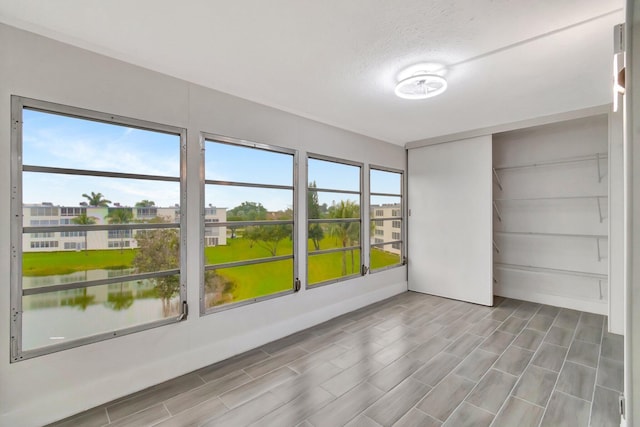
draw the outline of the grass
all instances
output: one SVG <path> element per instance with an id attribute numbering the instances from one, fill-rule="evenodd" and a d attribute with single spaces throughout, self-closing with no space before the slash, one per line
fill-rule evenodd
<path id="1" fill-rule="evenodd" d="M 97 269 L 117 269 L 130 268 L 137 249 L 125 249 L 121 254 L 119 250 L 105 250 L 82 252 L 31 252 L 23 254 L 23 276 L 42 276 L 68 274 L 73 272 Z M 293 259 L 227 268 L 215 270 L 218 274 L 232 280 L 236 285 L 234 292 L 234 301 L 241 301 L 293 289 Z M 342 277 L 342 269 L 343 255 L 346 256 L 347 275 L 359 274 L 361 262 L 359 250 L 353 250 L 353 265 L 351 251 L 316 255 L 308 257 L 308 281 L 310 285 Z M 227 246 L 205 247 L 205 263 L 215 264 L 252 259 L 266 258 L 272 255 L 267 249 L 242 238 L 227 239 Z M 375 248 L 371 251 L 371 268 L 379 268 L 400 263 L 399 256 L 387 253 Z M 293 254 L 292 240 L 284 239 L 278 245 L 277 256 Z M 320 243 L 320 250 L 330 249 L 340 247 L 334 238 L 325 238 Z M 309 240 L 308 247 L 310 254 L 315 250 L 313 243 Z"/>
<path id="2" fill-rule="evenodd" d="M 25 252 L 22 259 L 23 269 L 23 276 L 43 276 L 68 274 L 80 271 L 99 269 L 119 269 L 130 268 L 136 252 L 136 249 L 124 249 L 121 254 L 120 250 L 94 250 L 73 252 L 69 251 L 45 252 Z"/>

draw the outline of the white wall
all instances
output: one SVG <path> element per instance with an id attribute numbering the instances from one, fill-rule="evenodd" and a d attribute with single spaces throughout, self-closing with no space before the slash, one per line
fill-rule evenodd
<path id="1" fill-rule="evenodd" d="M 0 128 L 0 212 L 0 273 L 4 279 L 0 292 L 0 333 L 0 425 L 27 426 L 50 422 L 212 363 L 346 312 L 406 290 L 406 269 L 402 267 L 351 280 L 202 317 L 198 317 L 199 247 L 199 203 L 199 132 L 203 131 L 301 150 L 298 186 L 305 187 L 304 155 L 306 151 L 401 169 L 405 169 L 405 153 L 403 148 L 344 131 L 108 58 L 0 24 L 0 121 L 6 124 Z M 10 98 L 12 94 L 177 126 L 188 128 L 187 173 L 188 228 L 187 233 L 189 255 L 187 262 L 188 299 L 191 309 L 189 319 L 181 323 L 125 336 L 16 363 L 9 364 L 9 332 L 10 210 L 10 126 Z M 304 244 L 300 247 L 300 277 L 305 277 Z M 305 214 L 305 192 L 299 191 L 300 218 Z M 305 236 L 305 224 L 299 221 L 299 234 Z"/>
<path id="2" fill-rule="evenodd" d="M 493 306 L 492 267 L 492 177 L 491 173 L 492 151 L 492 139 L 490 135 L 412 149 L 408 151 L 409 187 L 408 195 L 410 214 L 408 219 L 409 289 L 417 291 L 485 305 Z"/>

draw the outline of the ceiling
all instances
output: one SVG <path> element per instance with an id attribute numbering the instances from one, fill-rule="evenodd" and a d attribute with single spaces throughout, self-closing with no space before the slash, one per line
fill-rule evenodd
<path id="1" fill-rule="evenodd" d="M 0 0 L 0 22 L 24 29 L 173 76 L 335 126 L 396 144 L 609 103 L 611 98 L 612 26 L 624 21 L 623 0 L 324 0 L 320 1 L 300 0 L 135 0 Z M 441 96 L 419 101 L 402 100 L 393 94 L 400 71 L 417 63 L 443 63 L 450 88 Z"/>

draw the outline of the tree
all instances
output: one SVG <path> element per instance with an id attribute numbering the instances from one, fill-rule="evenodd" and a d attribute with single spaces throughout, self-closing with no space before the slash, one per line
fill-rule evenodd
<path id="1" fill-rule="evenodd" d="M 180 256 L 180 249 L 179 234 L 178 230 L 171 229 L 140 230 L 136 235 L 138 250 L 133 260 L 132 264 L 138 273 L 153 272 L 179 268 Z M 163 314 L 167 317 L 170 313 L 170 301 L 180 288 L 179 276 L 175 275 L 170 275 L 149 279 L 155 282 L 154 286 L 157 297 L 161 298 L 163 303 Z"/>
<path id="2" fill-rule="evenodd" d="M 133 218 L 133 214 L 131 209 L 125 208 L 116 208 L 114 209 L 110 209 L 105 219 L 107 219 L 109 224 L 126 224 L 130 222 Z M 124 246 L 124 242 L 125 230 L 117 230 L 120 238 L 120 251 L 122 254 Z"/>
<path id="3" fill-rule="evenodd" d="M 350 246 L 359 240 L 359 222 L 336 222 L 331 225 L 330 230 L 330 234 L 339 240 L 343 248 Z M 330 218 L 339 219 L 358 218 L 360 213 L 360 208 L 354 201 L 346 200 L 332 206 L 329 210 L 329 214 Z M 346 251 L 342 251 L 342 275 L 347 275 L 346 260 Z M 353 250 L 351 250 L 352 266 L 352 272 L 356 271 Z"/>
<path id="4" fill-rule="evenodd" d="M 179 268 L 180 260 L 180 242 L 178 229 L 156 229 L 154 230 L 144 230 L 137 233 L 136 237 L 138 250 L 133 260 L 132 264 L 138 273 L 154 272 Z M 208 307 L 232 301 L 234 297 L 232 293 L 236 286 L 231 280 L 219 275 L 214 271 L 205 271 L 206 303 Z M 155 296 L 162 299 L 163 307 L 163 314 L 168 317 L 171 313 L 171 299 L 180 292 L 180 278 L 176 275 L 170 275 L 148 279 L 154 281 L 154 288 Z"/>
<path id="5" fill-rule="evenodd" d="M 272 256 L 276 256 L 279 242 L 286 238 L 292 238 L 292 226 L 289 224 L 275 224 L 273 225 L 263 225 L 247 227 L 245 237 L 268 251 Z M 285 212 L 278 212 L 274 214 L 274 219 L 279 220 L 290 220 L 292 217 L 292 211 L 289 210 Z"/>
<path id="6" fill-rule="evenodd" d="M 84 212 L 78 216 L 71 219 L 71 222 L 77 225 L 91 225 L 96 224 L 97 218 L 91 216 L 87 216 L 86 212 Z M 84 235 L 85 245 L 84 243 L 85 251 L 85 255 L 89 256 L 88 255 L 88 231 L 83 231 Z"/>
<path id="7" fill-rule="evenodd" d="M 156 202 L 145 199 L 141 201 L 136 203 L 135 206 L 136 207 L 138 208 L 151 207 L 155 206 L 155 203 Z"/>
<path id="8" fill-rule="evenodd" d="M 246 201 L 241 203 L 241 205 L 235 207 L 227 212 L 227 221 L 231 222 L 238 221 L 246 221 L 267 220 L 267 209 L 263 207 L 260 203 Z M 231 238 L 236 238 L 236 231 L 240 226 L 229 226 L 231 233 Z"/>
<path id="9" fill-rule="evenodd" d="M 308 219 L 317 219 L 321 218 L 322 214 L 321 208 L 319 204 L 318 195 L 317 191 L 308 190 L 307 195 L 307 201 Z M 308 229 L 308 236 L 313 242 L 315 250 L 320 250 L 320 242 L 324 237 L 324 231 L 320 223 L 310 223 Z M 309 184 L 309 189 L 313 189 L 317 188 L 316 182 L 314 181 Z"/>
<path id="10" fill-rule="evenodd" d="M 107 207 L 109 203 L 113 203 L 111 201 L 104 198 L 103 194 L 99 192 L 97 193 L 91 192 L 90 196 L 85 193 L 81 195 L 88 200 L 88 202 L 89 206 L 96 207 Z"/>

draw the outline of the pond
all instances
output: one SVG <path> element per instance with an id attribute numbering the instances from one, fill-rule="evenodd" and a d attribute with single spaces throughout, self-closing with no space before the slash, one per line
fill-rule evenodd
<path id="1" fill-rule="evenodd" d="M 122 329 L 177 316 L 180 309 L 180 303 L 177 295 L 167 302 L 157 296 L 155 278 L 138 281 L 126 281 L 112 284 L 23 296 L 22 335 L 23 339 L 22 350 L 30 350 L 103 333 Z M 91 270 L 64 275 L 37 277 L 23 277 L 23 288 L 27 289 L 45 285 L 60 284 L 86 280 L 98 280 L 130 274 L 132 269 L 123 270 Z"/>

